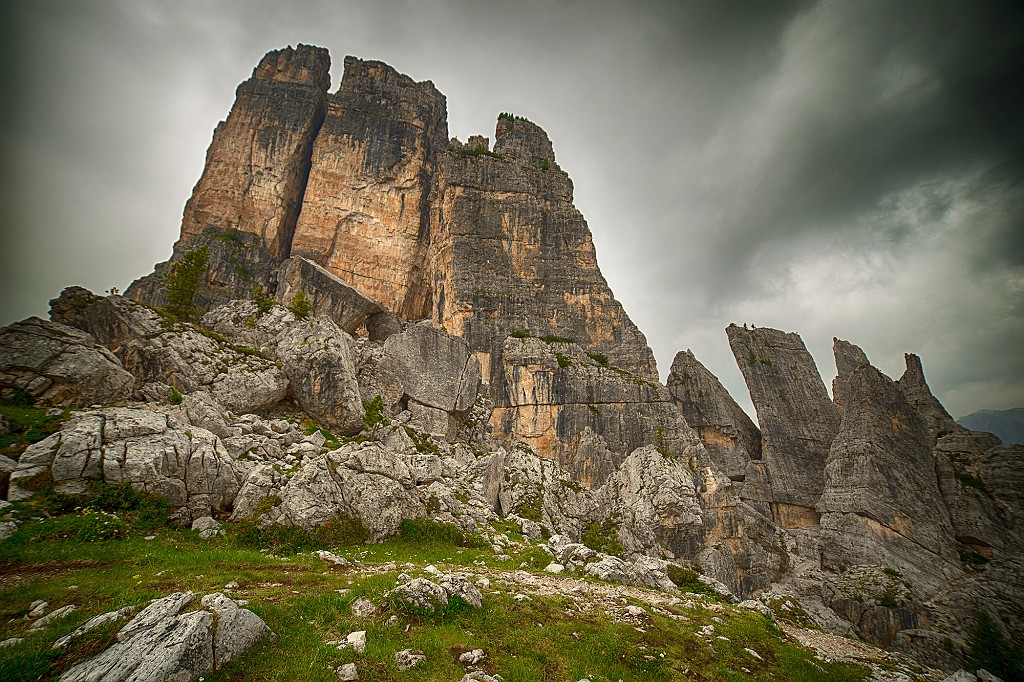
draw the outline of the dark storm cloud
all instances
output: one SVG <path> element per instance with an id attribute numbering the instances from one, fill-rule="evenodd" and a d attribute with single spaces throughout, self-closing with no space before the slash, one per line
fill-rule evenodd
<path id="1" fill-rule="evenodd" d="M 302 41 L 331 49 L 333 90 L 346 54 L 385 61 L 417 79 L 430 79 L 447 95 L 451 135 L 492 134 L 497 111 L 514 111 L 543 125 L 576 186 L 576 202 L 592 228 L 602 269 L 616 294 L 652 344 L 664 374 L 676 351 L 690 347 L 749 408 L 722 329 L 731 321 L 800 330 L 828 379 L 833 334 L 860 344 L 886 373 L 899 374 L 904 350 L 921 353 L 933 387 L 953 412 L 1024 405 L 1024 268 L 1024 117 L 1022 15 L 1017 3 L 935 1 L 623 2 L 583 0 L 484 2 L 478 0 L 276 1 L 11 1 L 0 6 L 5 32 L 3 131 L 5 216 L 1 270 L 2 323 L 46 310 L 45 300 L 73 282 L 98 290 L 124 286 L 170 253 L 185 200 L 199 175 L 213 127 L 229 110 L 235 88 L 267 50 Z"/>

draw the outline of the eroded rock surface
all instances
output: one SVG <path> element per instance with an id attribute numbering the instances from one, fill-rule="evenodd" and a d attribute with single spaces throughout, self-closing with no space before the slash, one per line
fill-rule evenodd
<path id="1" fill-rule="evenodd" d="M 839 428 L 839 415 L 827 392 L 812 358 L 798 335 L 767 328 L 748 328 L 731 325 L 726 329 L 730 345 L 748 388 L 757 413 L 762 437 L 762 453 L 771 482 L 774 515 L 777 522 L 784 527 L 804 527 L 817 525 L 816 506 L 824 486 L 824 469 L 830 446 Z"/>
<path id="2" fill-rule="evenodd" d="M 42 404 L 75 407 L 121 402 L 131 397 L 134 381 L 131 374 L 124 370 L 117 358 L 101 345 L 89 334 L 61 324 L 32 317 L 0 330 L 0 394 L 11 399 L 17 391 Z"/>

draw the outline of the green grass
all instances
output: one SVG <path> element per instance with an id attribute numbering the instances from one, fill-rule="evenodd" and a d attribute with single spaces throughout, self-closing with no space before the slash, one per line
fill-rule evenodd
<path id="1" fill-rule="evenodd" d="M 332 668 L 349 661 L 358 664 L 361 680 L 459 680 L 464 673 L 457 656 L 468 649 L 483 648 L 487 655 L 482 667 L 510 682 L 589 679 L 596 681 L 683 680 L 863 680 L 863 668 L 814 661 L 810 653 L 785 640 L 769 618 L 704 597 L 663 606 L 676 617 L 652 612 L 649 605 L 629 598 L 651 615 L 628 623 L 618 615 L 625 604 L 617 597 L 607 599 L 609 606 L 564 595 L 530 594 L 530 601 L 516 602 L 512 597 L 524 587 L 504 584 L 523 563 L 537 573 L 551 558 L 536 546 L 509 548 L 510 559 L 499 562 L 486 542 L 453 526 L 423 519 L 406 520 L 398 536 L 372 546 L 353 541 L 353 537 L 311 533 L 299 554 L 286 543 L 260 549 L 229 523 L 227 537 L 201 541 L 197 532 L 173 527 L 152 516 L 160 502 L 122 487 L 99 486 L 77 511 L 56 495 L 40 495 L 33 501 L 16 503 L 23 516 L 50 514 L 46 522 L 27 522 L 17 534 L 0 544 L 0 638 L 26 636 L 24 644 L 0 650 L 0 680 L 53 680 L 82 657 L 107 647 L 120 624 L 109 626 L 76 643 L 70 652 L 52 652 L 51 643 L 95 615 L 129 605 L 141 608 L 150 600 L 177 591 L 216 592 L 233 579 L 241 585 L 233 596 L 250 601 L 248 605 L 276 634 L 205 680 L 212 682 L 243 680 L 337 680 Z M 492 582 L 480 610 L 454 599 L 443 612 L 431 615 L 406 611 L 387 597 L 401 571 L 419 577 L 428 563 L 446 569 L 488 574 Z M 119 515 L 125 532 L 87 542 L 69 542 L 40 531 L 45 523 L 77 518 L 83 507 Z M 49 600 L 51 609 L 74 603 L 79 610 L 38 633 L 26 634 L 25 612 L 36 599 Z M 396 671 L 392 655 L 405 647 L 425 651 L 427 662 L 403 674 Z M 326 645 L 354 630 L 367 630 L 368 645 L 364 655 Z M 309 546 L 325 547 L 359 564 L 341 569 L 308 555 Z M 381 606 L 374 616 L 357 620 L 349 606 L 361 596 Z M 700 638 L 695 632 L 715 619 L 716 632 L 730 641 Z M 507 522 L 495 528 L 521 544 L 524 538 Z M 763 660 L 752 657 L 744 648 L 756 650 Z"/>
<path id="2" fill-rule="evenodd" d="M 64 410 L 60 416 L 46 416 L 47 408 L 35 408 L 27 404 L 0 404 L 0 413 L 7 419 L 11 429 L 9 433 L 0 436 L 0 454 L 17 459 L 28 446 L 45 438 L 60 428 L 61 423 L 70 417 L 70 412 Z M 8 402 L 25 402 L 21 399 Z"/>

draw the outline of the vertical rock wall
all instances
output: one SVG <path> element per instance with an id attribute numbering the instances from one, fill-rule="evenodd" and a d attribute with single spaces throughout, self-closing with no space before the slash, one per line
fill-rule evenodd
<path id="1" fill-rule="evenodd" d="M 425 259 L 429 242 L 427 201 L 439 151 L 447 145 L 446 99 L 429 81 L 418 83 L 383 63 L 346 57 L 344 74 L 339 91 L 328 98 L 326 118 L 312 150 L 312 164 L 292 247 L 294 254 L 315 261 L 345 282 L 407 320 L 429 317 L 432 299 Z"/>
<path id="2" fill-rule="evenodd" d="M 208 152 L 204 171 L 185 207 L 179 245 L 202 233 L 208 226 L 258 235 L 267 251 L 280 261 L 288 256 L 295 225 L 306 184 L 311 148 L 324 119 L 329 83 L 330 58 L 327 49 L 301 45 L 269 52 L 254 70 L 251 78 L 238 86 L 235 102 L 227 119 L 217 126 Z"/>
<path id="3" fill-rule="evenodd" d="M 431 204 L 431 261 L 434 319 L 452 333 L 462 336 L 481 354 L 485 377 L 491 382 L 496 403 L 508 402 L 502 387 L 502 351 L 506 335 L 523 329 L 535 336 L 561 337 L 608 358 L 610 364 L 650 381 L 658 381 L 655 360 L 643 334 L 635 327 L 611 292 L 598 267 L 593 242 L 585 220 L 573 204 L 573 186 L 567 174 L 558 167 L 547 134 L 532 122 L 503 116 L 498 120 L 494 152 L 489 152 L 484 138 L 473 138 L 465 147 L 455 141 L 442 158 Z"/>
<path id="4" fill-rule="evenodd" d="M 825 461 L 839 426 L 839 415 L 827 392 L 813 360 L 798 334 L 763 328 L 748 329 L 731 324 L 727 329 L 730 346 L 745 380 L 757 413 L 762 436 L 762 453 L 771 480 L 776 521 L 783 527 L 803 527 L 817 525 L 818 519 L 815 509 L 823 487 Z"/>

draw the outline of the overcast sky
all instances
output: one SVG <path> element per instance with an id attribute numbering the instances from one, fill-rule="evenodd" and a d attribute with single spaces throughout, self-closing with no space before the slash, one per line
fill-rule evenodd
<path id="1" fill-rule="evenodd" d="M 447 97 L 451 136 L 492 135 L 497 112 L 510 111 L 534 120 L 550 134 L 558 161 L 575 182 L 577 205 L 589 222 L 604 275 L 655 351 L 663 379 L 676 352 L 690 347 L 749 411 L 750 403 L 723 331 L 731 321 L 801 332 L 828 384 L 836 371 L 830 350 L 833 335 L 860 344 L 874 363 L 895 379 L 903 372 L 903 352 L 920 353 L 931 387 L 955 417 L 980 409 L 1024 406 L 1024 14 L 1024 3 L 928 0 L 729 2 L 398 0 L 297 2 L 209 0 L 0 1 L 3 47 L 0 113 L 4 208 L 0 260 L 0 324 L 47 312 L 47 300 L 74 283 L 99 292 L 126 285 L 169 256 L 184 205 L 200 173 L 213 128 L 228 113 L 237 87 L 266 51 L 302 41 L 331 49 L 333 91 L 340 81 L 344 55 L 382 60 L 418 80 L 431 80 Z"/>

